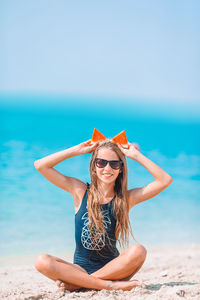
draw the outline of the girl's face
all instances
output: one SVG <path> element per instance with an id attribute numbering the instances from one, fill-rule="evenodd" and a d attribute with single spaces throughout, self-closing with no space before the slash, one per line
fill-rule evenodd
<path id="1" fill-rule="evenodd" d="M 120 172 L 120 169 L 116 170 L 111 167 L 109 163 L 107 163 L 107 165 L 105 167 L 101 168 L 97 167 L 95 163 L 97 179 L 105 183 L 114 183 L 118 176 Z M 98 158 L 106 160 L 119 160 L 119 158 L 117 154 L 113 151 L 107 148 L 100 148 L 98 151 L 96 158 Z"/>

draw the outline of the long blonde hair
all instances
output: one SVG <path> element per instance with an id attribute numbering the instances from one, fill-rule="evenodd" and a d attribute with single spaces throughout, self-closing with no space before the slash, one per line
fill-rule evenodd
<path id="1" fill-rule="evenodd" d="M 95 159 L 98 153 L 98 150 L 102 148 L 106 148 L 111 150 L 115 152 L 118 156 L 121 161 L 122 159 L 123 165 L 121 171 L 118 176 L 115 182 L 114 188 L 115 196 L 113 203 L 113 208 L 116 220 L 115 238 L 119 241 L 121 247 L 127 245 L 129 241 L 129 231 L 133 237 L 133 235 L 130 223 L 129 216 L 128 193 L 127 187 L 128 181 L 128 176 L 127 165 L 125 156 L 119 148 L 117 144 L 108 139 L 107 139 L 99 143 L 99 144 L 93 153 L 91 158 L 90 165 L 90 170 L 91 184 L 88 190 L 88 199 L 87 206 L 89 221 L 89 230 L 91 239 L 95 232 L 99 234 L 103 234 L 103 232 L 106 232 L 103 223 L 103 218 L 102 213 L 100 207 L 100 203 L 101 195 L 98 189 L 97 182 L 97 178 L 95 166 Z"/>

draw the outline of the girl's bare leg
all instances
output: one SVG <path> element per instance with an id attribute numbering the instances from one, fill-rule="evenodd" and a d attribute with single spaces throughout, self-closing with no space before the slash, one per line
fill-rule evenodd
<path id="1" fill-rule="evenodd" d="M 124 251 L 116 258 L 97 271 L 90 274 L 98 278 L 106 280 L 115 280 L 119 281 L 121 280 L 126 281 L 131 279 L 133 275 L 137 273 L 142 266 L 145 260 L 147 251 L 146 250 L 143 246 L 139 244 L 135 244 Z M 57 282 L 60 287 L 62 283 L 62 288 L 70 289 L 69 288 L 69 284 L 65 284 L 61 282 Z M 76 286 L 70 285 L 71 290 L 72 290 L 76 288 Z M 78 265 L 76 266 L 82 269 L 82 270 L 86 272 L 86 271 L 79 266 Z M 145 287 L 145 285 L 141 283 L 142 286 Z"/>
<path id="2" fill-rule="evenodd" d="M 106 279 L 111 280 L 129 280 L 142 266 L 145 260 L 147 252 L 145 248 L 141 245 L 140 244 L 136 244 L 132 246 L 131 246 L 122 252 L 119 256 L 108 263 L 103 267 L 95 272 L 92 273 L 93 276 L 106 280 Z"/>
<path id="3" fill-rule="evenodd" d="M 90 275 L 84 269 L 77 265 L 69 263 L 65 261 L 54 256 L 44 254 L 39 256 L 35 262 L 35 266 L 38 271 L 55 281 L 56 281 L 58 286 L 62 288 L 66 288 L 70 290 L 74 290 L 82 287 L 98 289 L 120 289 L 127 290 L 139 285 L 146 287 L 139 282 L 135 281 L 127 282 L 112 282 L 111 280 L 127 280 L 131 278 L 140 268 L 144 262 L 144 254 L 146 255 L 145 248 L 138 244 L 130 247 L 121 253 L 120 256 L 113 260 L 104 266 L 104 267 Z M 130 272 L 130 260 L 134 259 L 141 263 L 133 270 L 133 266 Z M 125 277 L 121 274 L 124 274 L 122 268 L 129 269 L 128 276 Z M 129 257 L 129 264 L 128 268 L 127 267 L 127 262 L 124 257 Z M 114 265 L 110 265 L 110 264 L 114 261 Z M 119 269 L 119 263 L 122 264 Z M 105 277 L 110 280 L 105 280 L 104 276 Z M 65 286 L 61 286 L 63 281 L 64 285 Z M 141 259 L 142 254 L 143 255 L 143 259 Z M 140 256 L 140 259 L 135 259 L 139 257 Z M 101 271 L 104 269 L 104 272 Z M 107 265 L 109 266 L 107 269 Z"/>
<path id="4" fill-rule="evenodd" d="M 56 285 L 58 286 L 59 290 L 59 291 L 63 291 L 67 289 L 67 290 L 72 291 L 82 288 L 81 287 L 80 285 L 77 285 L 61 281 L 62 280 L 56 280 Z M 85 270 L 81 267 L 79 265 L 73 264 L 73 266 L 82 271 L 88 274 L 86 270 Z M 67 262 L 59 258 L 53 256 L 56 260 L 61 262 L 67 264 Z"/>
<path id="5" fill-rule="evenodd" d="M 74 284 L 68 283 L 60 280 L 56 280 L 56 285 L 58 286 L 59 290 L 60 291 L 64 291 L 66 289 L 70 291 L 73 291 L 81 288 L 80 284 L 79 286 Z M 126 277 L 121 279 L 119 279 L 119 281 L 123 280 L 124 281 L 130 280 L 133 275 L 141 268 L 141 264 L 133 273 Z M 83 270 L 82 271 L 87 273 L 84 269 L 79 266 L 74 264 L 74 266 L 79 268 Z M 143 282 L 138 282 L 138 285 L 142 285 L 140 286 L 145 287 L 145 285 L 141 283 Z M 133 280 L 136 281 L 138 280 Z"/>
<path id="6" fill-rule="evenodd" d="M 44 275 L 55 281 L 60 280 L 64 282 L 87 288 L 91 288 L 100 290 L 103 289 L 112 289 L 112 282 L 103 280 L 100 279 L 90 275 L 88 273 L 78 269 L 78 268 L 71 263 L 67 262 L 63 263 L 54 259 L 51 255 L 46 254 L 42 254 L 36 259 L 35 264 L 35 268 Z"/>
<path id="7" fill-rule="evenodd" d="M 51 279 L 55 281 L 59 279 L 65 282 L 77 285 L 81 287 L 85 287 L 85 288 L 101 290 L 102 289 L 113 290 L 120 289 L 125 290 L 129 290 L 136 286 L 137 284 L 130 282 L 114 282 L 97 278 L 82 271 L 77 269 L 73 264 L 67 262 L 65 263 L 61 263 L 52 258 L 51 256 L 46 254 L 42 254 L 36 259 L 35 264 L 36 269 L 43 274 Z"/>

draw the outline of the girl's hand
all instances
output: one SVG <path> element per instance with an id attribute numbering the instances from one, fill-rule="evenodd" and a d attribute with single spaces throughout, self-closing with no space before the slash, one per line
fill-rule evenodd
<path id="1" fill-rule="evenodd" d="M 126 146 L 120 145 L 122 144 L 117 143 L 118 147 L 119 147 L 123 154 L 132 159 L 136 159 L 138 154 L 139 152 L 140 154 L 139 149 L 140 149 L 138 144 L 134 143 L 129 143 L 128 141 L 128 147 Z"/>
<path id="2" fill-rule="evenodd" d="M 77 147 L 78 147 L 79 154 L 88 154 L 94 151 L 98 145 L 99 142 L 93 142 L 91 139 L 89 140 L 79 144 Z"/>

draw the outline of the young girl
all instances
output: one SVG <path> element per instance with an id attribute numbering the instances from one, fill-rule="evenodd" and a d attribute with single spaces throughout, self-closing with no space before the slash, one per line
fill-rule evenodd
<path id="1" fill-rule="evenodd" d="M 157 195 L 171 184 L 172 177 L 152 161 L 146 157 L 128 141 L 128 149 L 109 139 L 98 142 L 93 142 L 89 140 L 80 144 L 35 161 L 34 165 L 39 172 L 52 183 L 70 193 L 74 199 L 75 211 L 75 230 L 76 248 L 73 263 L 68 262 L 54 256 L 47 254 L 42 254 L 38 256 L 35 262 L 36 269 L 43 274 L 56 282 L 60 291 L 66 289 L 71 291 L 82 288 L 116 290 L 116 289 L 129 290 L 137 286 L 145 288 L 145 284 L 136 280 L 129 280 L 141 267 L 145 261 L 147 250 L 140 244 L 135 244 L 120 253 L 116 247 L 117 239 L 121 244 L 126 245 L 130 231 L 129 212 L 131 208 L 141 202 L 149 199 Z M 78 155 L 92 153 L 90 164 L 91 185 L 87 184 L 76 178 L 63 175 L 52 167 L 65 160 Z M 145 167 L 152 175 L 156 179 L 142 188 L 127 189 L 127 171 L 126 156 L 136 161 Z"/>

